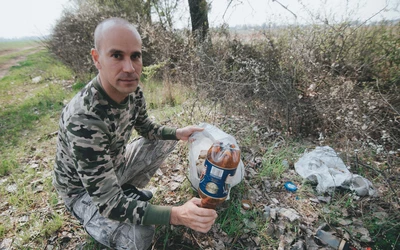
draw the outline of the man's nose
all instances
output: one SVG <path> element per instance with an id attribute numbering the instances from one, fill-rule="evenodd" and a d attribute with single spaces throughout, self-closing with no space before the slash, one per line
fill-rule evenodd
<path id="1" fill-rule="evenodd" d="M 131 60 L 129 58 L 128 60 L 124 60 L 123 67 L 123 71 L 126 72 L 134 72 L 135 70 L 135 69 Z"/>

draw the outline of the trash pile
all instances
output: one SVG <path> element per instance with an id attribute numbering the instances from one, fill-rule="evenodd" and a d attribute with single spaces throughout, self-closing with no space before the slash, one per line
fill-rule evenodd
<path id="1" fill-rule="evenodd" d="M 268 225 L 266 231 L 261 233 L 266 237 L 279 242 L 279 250 L 290 249 L 352 249 L 369 249 L 364 246 L 372 241 L 368 231 L 359 219 L 350 216 L 346 210 L 339 206 L 335 208 L 343 215 L 337 221 L 336 226 L 327 225 L 321 217 L 329 217 L 332 211 L 328 209 L 333 201 L 331 195 L 339 189 L 348 189 L 349 199 L 357 200 L 362 196 L 369 196 L 373 197 L 378 194 L 370 181 L 359 175 L 352 174 L 332 148 L 327 147 L 318 147 L 314 150 L 306 153 L 283 174 L 282 178 L 274 180 L 264 177 L 261 185 L 254 185 L 253 180 L 259 175 L 257 166 L 260 160 L 255 159 L 246 163 L 244 174 L 244 181 L 247 187 L 251 187 L 242 201 L 240 213 L 244 214 L 254 210 L 261 211 L 263 217 Z M 253 236 L 252 231 L 257 230 L 256 222 L 250 219 L 242 219 L 243 233 L 238 235 L 238 237 L 230 238 L 220 229 L 219 225 L 214 226 L 208 238 L 195 233 L 190 237 L 196 239 L 196 244 L 203 249 L 223 250 L 236 244 L 246 249 L 264 249 L 259 236 Z M 313 197 L 313 192 L 307 192 L 306 197 L 299 191 L 302 185 L 307 182 L 316 184 L 317 195 Z M 201 162 L 202 156 L 192 162 Z M 293 180 L 302 179 L 304 181 L 297 181 L 297 185 Z M 201 156 L 202 152 L 195 152 Z"/>
<path id="2" fill-rule="evenodd" d="M 351 173 L 346 166 L 343 161 L 332 148 L 328 146 L 318 147 L 311 152 L 305 153 L 294 165 L 295 169 L 298 174 L 309 181 L 317 183 L 316 189 L 319 193 L 332 192 L 338 187 L 346 188 L 356 192 L 357 196 L 376 196 L 376 191 L 371 182 L 365 178 L 359 175 Z"/>

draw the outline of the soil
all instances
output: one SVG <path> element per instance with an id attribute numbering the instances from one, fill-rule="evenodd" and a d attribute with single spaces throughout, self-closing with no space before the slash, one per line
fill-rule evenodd
<path id="1" fill-rule="evenodd" d="M 14 49 L 8 49 L 0 51 L 0 56 L 5 56 L 10 55 L 16 52 L 23 51 L 28 51 L 28 53 L 24 55 L 13 58 L 12 59 L 0 64 L 0 79 L 4 77 L 8 72 L 11 67 L 14 66 L 18 65 L 18 63 L 26 59 L 27 56 L 36 52 L 42 47 L 39 46 L 28 46 L 30 47 L 26 47 Z M 35 48 L 37 49 L 32 50 L 30 49 Z"/>

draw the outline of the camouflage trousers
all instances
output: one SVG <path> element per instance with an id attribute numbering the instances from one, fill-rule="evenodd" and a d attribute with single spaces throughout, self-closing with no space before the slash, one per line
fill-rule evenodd
<path id="1" fill-rule="evenodd" d="M 65 200 L 66 205 L 80 222 L 81 222 L 87 233 L 100 243 L 112 249 L 136 249 L 134 250 L 148 249 L 151 245 L 154 234 L 154 226 L 146 226 L 120 222 L 103 217 L 99 212 L 96 206 L 92 203 L 89 194 L 85 193 L 72 201 Z M 175 147 L 177 142 L 173 140 L 148 140 L 144 138 L 139 138 L 127 145 L 125 157 L 127 161 L 124 168 L 117 170 L 117 175 L 121 185 L 127 183 L 131 184 L 139 188 L 145 187 L 162 163 Z"/>

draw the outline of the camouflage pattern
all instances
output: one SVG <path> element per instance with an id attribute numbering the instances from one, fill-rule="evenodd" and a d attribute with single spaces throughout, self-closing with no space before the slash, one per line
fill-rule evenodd
<path id="1" fill-rule="evenodd" d="M 96 206 L 92 203 L 89 195 L 86 193 L 74 203 L 73 210 L 74 215 L 78 218 L 88 234 L 101 244 L 112 249 L 148 249 L 151 245 L 155 229 L 153 225 L 137 225 L 129 223 L 118 222 L 118 221 L 108 219 L 100 215 Z"/>
<path id="2" fill-rule="evenodd" d="M 150 225 L 138 225 L 130 223 L 126 223 L 113 220 L 104 217 L 99 212 L 88 193 L 84 193 L 77 197 L 63 199 L 69 209 L 81 223 L 89 234 L 98 242 L 113 249 L 147 249 L 151 244 L 154 233 L 154 226 Z M 164 160 L 173 149 L 178 141 L 170 141 L 150 140 L 143 138 L 138 138 L 126 146 L 126 160 L 128 167 L 120 169 L 117 173 L 117 177 L 121 183 L 126 183 L 138 186 L 147 184 L 151 177 L 149 173 L 155 172 Z M 164 215 L 150 212 L 149 218 L 163 217 Z M 130 179 L 133 175 L 136 178 Z M 152 220 L 147 221 L 151 224 Z M 127 193 L 125 189 L 123 193 Z"/>
<path id="3" fill-rule="evenodd" d="M 137 201 L 125 196 L 120 186 L 126 182 L 135 183 L 135 179 L 140 186 L 145 185 L 169 152 L 171 152 L 176 143 L 175 129 L 159 125 L 151 121 L 148 116 L 144 97 L 140 87 L 120 104 L 113 101 L 105 92 L 96 77 L 70 101 L 61 114 L 57 145 L 56 162 L 54 167 L 53 184 L 57 191 L 64 200 L 68 209 L 72 211 L 75 202 L 86 193 L 102 217 L 112 220 L 140 225 L 146 225 L 154 222 L 153 218 L 162 216 L 162 224 L 169 224 L 169 214 L 165 209 L 155 208 L 147 202 Z M 153 149 L 151 153 L 136 154 L 134 149 L 127 152 L 127 143 L 134 129 L 146 139 L 139 140 L 143 145 L 152 141 L 154 145 L 143 148 L 142 152 Z M 173 140 L 169 144 L 161 143 L 161 140 Z M 161 147 L 163 152 L 157 152 Z M 144 181 L 138 182 L 137 178 Z M 160 145 L 158 149 L 155 145 Z"/>

